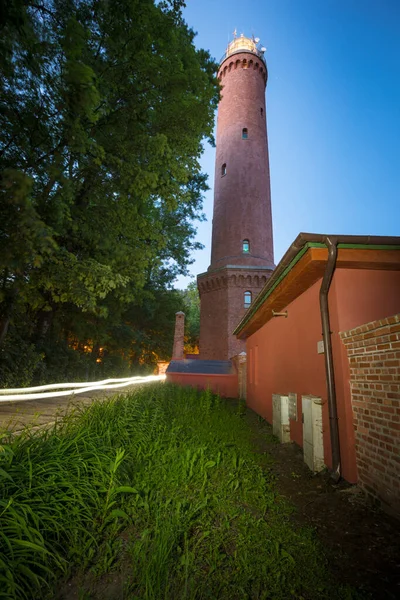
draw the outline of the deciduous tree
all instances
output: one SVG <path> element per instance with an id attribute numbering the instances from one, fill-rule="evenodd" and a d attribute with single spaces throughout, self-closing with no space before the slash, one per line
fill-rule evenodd
<path id="1" fill-rule="evenodd" d="M 219 96 L 215 64 L 207 52 L 194 48 L 194 34 L 181 18 L 182 1 L 157 3 L 152 0 L 39 0 L 10 0 L 1 2 L 0 69 L 0 345 L 5 342 L 10 328 L 22 314 L 32 322 L 34 340 L 46 336 L 55 320 L 69 322 L 66 313 L 106 320 L 111 306 L 117 315 L 141 303 L 142 292 L 159 273 L 167 274 L 164 283 L 167 288 L 176 274 L 185 273 L 195 244 L 193 219 L 202 218 L 202 194 L 207 185 L 199 163 L 204 138 L 212 139 L 213 115 Z"/>

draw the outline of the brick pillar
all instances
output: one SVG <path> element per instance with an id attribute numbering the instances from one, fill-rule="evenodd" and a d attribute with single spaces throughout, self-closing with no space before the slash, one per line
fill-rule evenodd
<path id="1" fill-rule="evenodd" d="M 247 357 L 246 352 L 242 352 L 237 356 L 238 362 L 238 378 L 239 394 L 239 398 L 246 400 L 246 392 L 247 370 Z"/>
<path id="2" fill-rule="evenodd" d="M 176 313 L 174 340 L 172 360 L 184 360 L 184 333 L 185 313 L 181 311 Z"/>
<path id="3" fill-rule="evenodd" d="M 156 374 L 159 375 L 165 375 L 166 373 L 166 371 L 169 365 L 169 362 L 165 361 L 158 361 L 157 364 L 157 370 Z"/>

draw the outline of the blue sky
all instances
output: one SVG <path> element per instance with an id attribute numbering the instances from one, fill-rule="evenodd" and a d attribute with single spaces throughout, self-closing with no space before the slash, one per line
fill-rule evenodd
<path id="1" fill-rule="evenodd" d="M 234 0 L 187 0 L 184 18 L 197 33 L 196 46 L 207 49 L 217 61 L 223 54 L 235 28 L 238 32 L 259 37 L 267 49 L 266 56 L 269 74 L 267 89 L 267 122 L 269 143 L 275 260 L 276 264 L 300 231 L 322 233 L 400 235 L 400 0 L 251 0 L 245 3 Z M 210 260 L 215 150 L 208 146 L 202 161 L 203 170 L 209 175 L 210 190 L 205 197 L 204 208 L 208 221 L 198 225 L 198 238 L 206 247 L 193 255 L 195 260 L 190 270 L 193 275 L 206 271 Z M 190 278 L 179 278 L 176 285 L 181 288 L 189 284 Z"/>

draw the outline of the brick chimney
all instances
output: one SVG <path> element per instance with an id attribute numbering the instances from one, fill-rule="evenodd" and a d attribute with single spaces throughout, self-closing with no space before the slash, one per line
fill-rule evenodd
<path id="1" fill-rule="evenodd" d="M 185 313 L 181 311 L 176 313 L 174 340 L 172 360 L 184 360 L 184 333 Z"/>

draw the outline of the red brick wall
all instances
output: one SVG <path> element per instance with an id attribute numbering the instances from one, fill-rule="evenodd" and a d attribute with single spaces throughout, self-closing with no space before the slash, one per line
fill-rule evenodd
<path id="1" fill-rule="evenodd" d="M 222 97 L 218 107 L 212 239 L 211 264 L 212 269 L 228 265 L 274 266 L 272 231 L 269 162 L 266 122 L 265 88 L 267 76 L 265 64 L 253 53 L 242 52 L 229 57 L 221 64 L 218 76 L 222 85 Z M 243 255 L 242 242 L 245 238 L 250 241 L 250 252 Z M 242 139 L 242 128 L 248 128 L 248 139 Z M 226 175 L 222 177 L 221 168 L 226 163 Z"/>
<path id="2" fill-rule="evenodd" d="M 200 297 L 200 333 L 199 350 L 201 359 L 214 360 L 228 360 L 227 334 L 227 318 L 228 314 L 226 285 L 227 287 L 227 280 L 221 275 L 217 279 L 207 275 L 198 277 L 198 286 Z"/>
<path id="3" fill-rule="evenodd" d="M 161 375 L 165 375 L 167 369 L 170 363 L 166 361 L 158 361 L 157 364 L 157 373 L 155 374 Z"/>
<path id="4" fill-rule="evenodd" d="M 220 66 L 218 76 L 222 86 L 222 96 L 218 109 L 211 261 L 209 271 L 198 276 L 198 285 L 201 302 L 200 333 L 200 354 L 203 359 L 229 359 L 245 350 L 245 343 L 231 334 L 245 313 L 243 293 L 250 290 L 254 299 L 274 269 L 268 145 L 266 119 L 265 89 L 267 78 L 266 66 L 255 53 L 240 52 L 227 58 Z M 249 240 L 250 252 L 243 252 L 243 240 Z M 222 176 L 221 167 L 226 163 L 226 174 Z M 248 133 L 246 140 L 242 136 L 243 127 Z"/>
<path id="5" fill-rule="evenodd" d="M 353 411 L 356 440 L 356 452 L 359 483 L 371 496 L 382 501 L 385 506 L 400 515 L 400 313 L 398 315 L 372 322 L 340 334 L 347 351 L 350 368 L 351 398 Z"/>
<path id="6" fill-rule="evenodd" d="M 271 271 L 258 269 L 249 270 L 243 269 L 230 269 L 226 268 L 215 271 L 210 271 L 198 276 L 198 286 L 200 297 L 200 359 L 217 360 L 227 360 L 245 351 L 245 342 L 236 338 L 233 334 L 234 329 L 246 312 L 244 305 L 244 291 L 251 291 L 253 301 L 267 281 Z"/>

